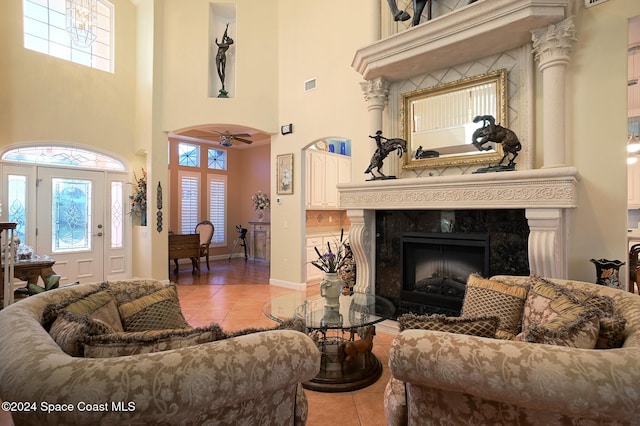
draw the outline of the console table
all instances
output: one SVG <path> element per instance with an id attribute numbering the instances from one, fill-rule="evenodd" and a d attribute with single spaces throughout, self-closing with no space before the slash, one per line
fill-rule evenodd
<path id="1" fill-rule="evenodd" d="M 169 247 L 168 254 L 169 262 L 173 259 L 175 266 L 174 273 L 178 274 L 178 259 L 185 258 L 191 259 L 192 265 L 192 273 L 200 273 L 199 263 L 200 259 L 200 238 L 199 234 L 169 234 Z M 169 264 L 169 274 L 170 272 L 170 262 Z"/>

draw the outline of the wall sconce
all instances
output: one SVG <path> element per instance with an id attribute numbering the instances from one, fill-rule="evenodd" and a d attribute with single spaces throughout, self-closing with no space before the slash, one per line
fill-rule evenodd
<path id="1" fill-rule="evenodd" d="M 288 124 L 286 125 L 282 125 L 281 128 L 281 134 L 284 135 L 292 133 L 293 129 L 293 125 L 292 124 Z"/>

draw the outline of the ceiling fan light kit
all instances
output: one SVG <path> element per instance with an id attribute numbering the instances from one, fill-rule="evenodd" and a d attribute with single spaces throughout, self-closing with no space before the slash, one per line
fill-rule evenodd
<path id="1" fill-rule="evenodd" d="M 222 146 L 229 147 L 233 145 L 233 139 L 250 145 L 253 141 L 244 138 L 251 137 L 251 135 L 247 133 L 243 133 L 233 134 L 228 131 L 228 130 L 224 132 L 220 132 L 213 130 L 212 131 L 220 135 L 220 143 Z"/>

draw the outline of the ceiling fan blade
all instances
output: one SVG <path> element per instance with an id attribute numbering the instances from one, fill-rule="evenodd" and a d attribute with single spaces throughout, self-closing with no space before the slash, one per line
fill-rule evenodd
<path id="1" fill-rule="evenodd" d="M 250 144 L 254 142 L 248 139 L 238 138 L 234 136 L 233 139 L 237 140 L 238 141 Z"/>
<path id="2" fill-rule="evenodd" d="M 233 137 L 250 137 L 253 135 L 246 133 L 240 133 L 236 134 L 232 134 Z"/>

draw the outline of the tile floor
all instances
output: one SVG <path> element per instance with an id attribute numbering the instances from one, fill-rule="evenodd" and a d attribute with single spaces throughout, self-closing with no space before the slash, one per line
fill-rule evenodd
<path id="1" fill-rule="evenodd" d="M 268 285 L 268 265 L 234 258 L 230 261 L 210 261 L 211 271 L 207 272 L 206 265 L 202 265 L 202 272 L 199 277 L 191 274 L 188 266 L 181 268 L 177 276 L 172 274 L 171 279 L 178 284 L 178 290 L 182 308 L 186 318 L 192 326 L 203 326 L 215 321 L 227 330 L 234 330 L 250 327 L 270 327 L 276 324 L 262 313 L 262 307 L 270 298 L 294 291 Z M 388 363 L 388 353 L 393 336 L 378 332 L 374 340 L 374 353 L 383 364 L 383 372 L 381 378 L 371 386 L 357 391 L 338 393 L 325 393 L 306 390 L 309 403 L 309 426 L 337 425 L 336 421 L 339 417 L 339 426 L 369 426 L 386 425 L 383 406 L 384 389 L 389 378 Z M 318 293 L 317 286 L 312 286 L 307 291 L 309 295 Z"/>

